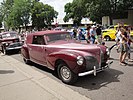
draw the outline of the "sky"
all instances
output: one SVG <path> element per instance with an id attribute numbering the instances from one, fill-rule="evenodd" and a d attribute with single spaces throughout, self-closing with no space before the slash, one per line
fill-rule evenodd
<path id="1" fill-rule="evenodd" d="M 65 15 L 64 11 L 64 7 L 66 3 L 72 2 L 74 0 L 39 0 L 45 4 L 49 4 L 50 6 L 54 7 L 54 8 L 58 13 L 58 18 L 62 19 Z"/>
<path id="2" fill-rule="evenodd" d="M 74 0 L 41 0 L 39 1 L 45 3 L 43 4 L 48 4 L 53 7 L 54 7 L 55 11 L 59 12 L 58 13 L 58 18 L 62 19 L 62 17 L 63 19 L 65 15 L 64 10 L 64 6 L 65 4 L 73 1 Z M 3 2 L 3 0 L 0 0 L 0 2 Z"/>
<path id="3" fill-rule="evenodd" d="M 57 19 L 58 23 L 64 23 L 63 19 L 65 16 L 64 8 L 65 4 L 73 1 L 74 0 L 40 0 L 40 2 L 44 2 L 42 3 L 47 4 L 55 8 L 53 9 L 58 12 L 58 14 Z M 86 22 L 85 18 L 84 20 L 83 20 L 85 24 Z M 55 18 L 54 20 L 54 24 L 56 22 Z M 87 22 L 89 22 L 89 19 L 87 19 Z M 1 3 L 3 0 L 0 0 Z M 71 21 L 70 21 L 71 23 L 73 22 Z"/>

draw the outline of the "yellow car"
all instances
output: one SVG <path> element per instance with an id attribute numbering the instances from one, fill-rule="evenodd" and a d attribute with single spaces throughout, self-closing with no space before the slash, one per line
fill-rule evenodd
<path id="1" fill-rule="evenodd" d="M 133 29 L 130 34 L 130 35 L 133 40 Z"/>
<path id="2" fill-rule="evenodd" d="M 102 38 L 106 40 L 106 41 L 115 40 L 116 36 L 115 33 L 116 35 L 116 31 L 118 27 L 118 25 L 114 25 L 116 26 L 110 26 L 109 28 L 102 31 Z M 131 37 L 133 37 L 133 29 L 131 32 Z M 130 26 L 125 24 L 124 24 L 124 26 Z"/>

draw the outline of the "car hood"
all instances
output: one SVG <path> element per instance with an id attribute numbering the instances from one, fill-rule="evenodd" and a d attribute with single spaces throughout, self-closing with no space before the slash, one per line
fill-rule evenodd
<path id="1" fill-rule="evenodd" d="M 104 29 L 106 30 L 101 30 L 104 32 L 117 31 L 114 29 Z"/>
<path id="2" fill-rule="evenodd" d="M 16 37 L 16 38 L 12 38 L 0 39 L 0 41 L 4 42 L 13 41 L 20 38 Z"/>
<path id="3" fill-rule="evenodd" d="M 94 45 L 89 44 L 85 43 L 87 44 L 79 43 L 62 43 L 58 44 L 53 44 L 49 45 L 49 47 L 62 48 L 68 49 L 66 48 L 71 49 L 82 49 L 80 50 L 85 49 L 89 49 L 87 48 L 92 49 L 97 48 L 97 45 L 93 44 Z"/>
<path id="4" fill-rule="evenodd" d="M 54 52 L 59 51 L 57 52 L 61 51 L 70 52 L 75 53 L 75 52 L 80 54 L 85 55 L 89 53 L 91 54 L 98 55 L 99 55 L 100 51 L 101 53 L 100 49 L 102 48 L 97 45 L 93 44 L 94 45 L 89 44 L 85 43 L 87 44 L 79 43 L 64 43 L 62 44 L 57 44 L 59 45 L 55 44 L 52 44 L 47 46 L 48 49 L 49 47 L 49 51 Z"/>

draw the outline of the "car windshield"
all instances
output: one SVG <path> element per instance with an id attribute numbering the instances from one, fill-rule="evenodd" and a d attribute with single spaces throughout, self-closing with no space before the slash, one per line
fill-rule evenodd
<path id="1" fill-rule="evenodd" d="M 15 33 L 5 33 L 1 35 L 3 36 L 2 37 L 3 39 L 8 38 L 13 38 L 17 37 L 17 34 Z"/>
<path id="2" fill-rule="evenodd" d="M 46 36 L 47 42 L 52 42 L 60 40 L 68 40 L 72 39 L 71 35 L 68 33 L 59 33 L 55 34 L 47 34 Z"/>

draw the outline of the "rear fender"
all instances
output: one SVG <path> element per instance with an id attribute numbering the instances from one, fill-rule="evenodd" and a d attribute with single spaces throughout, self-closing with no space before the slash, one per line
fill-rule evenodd
<path id="1" fill-rule="evenodd" d="M 30 59 L 28 47 L 27 49 L 27 45 L 23 45 L 21 49 L 21 54 L 24 58 L 29 59 Z"/>

